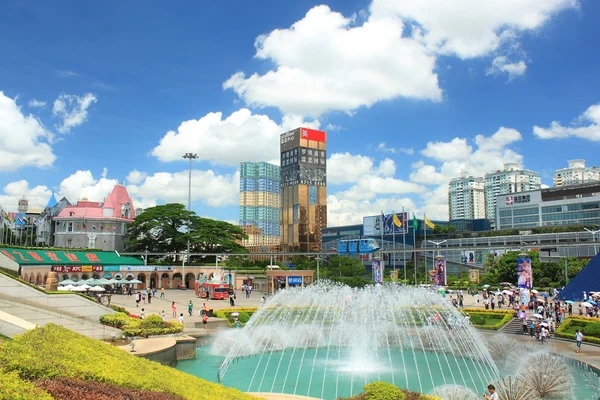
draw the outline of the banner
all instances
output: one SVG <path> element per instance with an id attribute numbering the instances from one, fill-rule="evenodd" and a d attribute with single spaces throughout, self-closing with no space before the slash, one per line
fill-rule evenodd
<path id="1" fill-rule="evenodd" d="M 301 138 L 304 139 L 316 141 L 321 142 L 326 142 L 326 133 L 323 131 L 316 130 L 307 128 L 301 128 Z"/>
<path id="2" fill-rule="evenodd" d="M 517 274 L 518 278 L 517 287 L 522 288 L 531 289 L 533 281 L 531 260 L 528 256 L 523 258 L 519 257 L 517 259 Z"/>
<path id="3" fill-rule="evenodd" d="M 74 272 L 72 273 L 81 272 L 102 272 L 103 270 L 103 266 L 51 266 L 51 271 L 56 272 L 64 272 L 69 273 Z"/>
<path id="4" fill-rule="evenodd" d="M 475 252 L 473 251 L 462 251 L 461 254 L 461 260 L 463 264 L 474 264 L 475 262 Z"/>
<path id="5" fill-rule="evenodd" d="M 394 214 L 381 214 L 377 216 L 363 217 L 363 235 L 368 236 L 380 236 L 383 228 L 383 235 L 392 235 L 394 232 L 401 235 L 407 233 L 407 213 L 396 213 L 396 218 L 394 218 Z M 397 226 L 399 221 L 401 226 Z M 393 223 L 395 219 L 397 223 Z"/>
<path id="6" fill-rule="evenodd" d="M 383 261 L 381 260 L 373 260 L 372 265 L 373 275 L 373 279 L 376 284 L 381 284 L 383 281 Z"/>
<path id="7" fill-rule="evenodd" d="M 431 275 L 432 281 L 435 286 L 446 286 L 446 259 L 437 259 L 435 265 L 435 270 L 431 271 Z"/>

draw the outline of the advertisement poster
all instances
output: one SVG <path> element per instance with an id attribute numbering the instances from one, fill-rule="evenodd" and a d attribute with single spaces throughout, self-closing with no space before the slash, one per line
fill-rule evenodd
<path id="1" fill-rule="evenodd" d="M 363 234 L 366 236 L 380 236 L 382 233 L 382 229 L 384 235 L 393 235 L 391 234 L 401 235 L 407 232 L 407 213 L 396 213 L 396 217 L 394 220 L 394 214 L 386 214 L 375 216 L 363 217 Z"/>
<path id="2" fill-rule="evenodd" d="M 462 251 L 461 254 L 462 263 L 465 264 L 474 264 L 475 262 L 475 252 L 473 251 Z"/>
<path id="3" fill-rule="evenodd" d="M 531 261 L 532 260 L 528 257 L 521 258 L 520 256 L 517 260 L 517 274 L 518 278 L 517 287 L 522 288 L 531 289 L 533 281 Z"/>
<path id="4" fill-rule="evenodd" d="M 383 261 L 381 260 L 373 260 L 372 265 L 373 275 L 373 279 L 376 284 L 381 284 L 383 281 Z"/>
<path id="5" fill-rule="evenodd" d="M 446 286 L 446 259 L 437 259 L 435 265 L 435 270 L 431 271 L 431 275 L 432 281 L 435 286 Z"/>

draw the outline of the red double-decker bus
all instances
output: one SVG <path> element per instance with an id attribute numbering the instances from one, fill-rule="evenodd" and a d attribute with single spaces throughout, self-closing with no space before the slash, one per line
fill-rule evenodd
<path id="1" fill-rule="evenodd" d="M 207 298 L 207 292 L 209 299 L 228 299 L 229 285 L 226 283 L 215 283 L 205 282 L 201 284 L 197 281 L 195 284 L 195 296 L 203 298 Z"/>

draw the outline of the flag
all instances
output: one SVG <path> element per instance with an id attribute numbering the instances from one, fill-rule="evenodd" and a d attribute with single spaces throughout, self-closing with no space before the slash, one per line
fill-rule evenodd
<path id="1" fill-rule="evenodd" d="M 413 214 L 413 230 L 416 231 L 417 231 L 419 227 L 419 223 L 416 217 L 417 216 Z"/>
<path id="2" fill-rule="evenodd" d="M 383 235 L 385 232 L 385 223 L 386 219 L 385 215 L 383 211 L 381 211 L 381 234 Z"/>
<path id="3" fill-rule="evenodd" d="M 102 224 L 100 224 L 100 230 L 104 230 L 104 225 Z"/>
<path id="4" fill-rule="evenodd" d="M 77 229 L 79 229 L 79 225 L 77 222 L 75 225 L 76 230 Z M 85 223 L 83 226 L 83 229 L 85 229 Z"/>
<path id="5" fill-rule="evenodd" d="M 426 216 L 425 214 L 424 216 L 424 220 L 425 226 L 426 224 L 429 228 L 433 229 L 435 228 L 435 224 L 430 221 Z"/>
<path id="6" fill-rule="evenodd" d="M 398 227 L 402 227 L 402 222 L 398 217 L 396 213 L 394 213 L 393 216 L 393 223 Z"/>

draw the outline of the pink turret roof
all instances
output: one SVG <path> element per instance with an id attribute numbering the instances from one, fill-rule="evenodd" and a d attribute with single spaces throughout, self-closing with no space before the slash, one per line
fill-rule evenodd
<path id="1" fill-rule="evenodd" d="M 107 198 L 104 203 L 89 201 L 85 199 L 72 206 L 67 206 L 59 213 L 58 218 L 87 218 L 94 219 L 113 218 L 131 220 L 135 219 L 135 209 L 132 201 L 126 189 L 123 185 L 117 184 Z M 123 206 L 129 202 L 129 216 L 125 217 L 122 212 Z M 106 212 L 104 210 L 111 210 Z"/>

